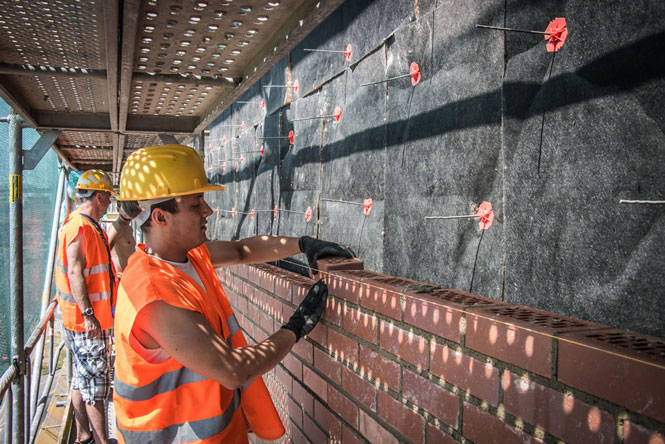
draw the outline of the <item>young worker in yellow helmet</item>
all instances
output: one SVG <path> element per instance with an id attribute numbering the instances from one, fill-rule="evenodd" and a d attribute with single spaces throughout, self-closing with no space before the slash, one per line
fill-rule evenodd
<path id="1" fill-rule="evenodd" d="M 99 224 L 99 220 L 106 212 L 111 201 L 111 195 L 115 194 L 110 177 L 102 170 L 87 170 L 79 177 L 76 187 L 76 196 L 81 204 L 79 209 L 71 213 L 64 221 L 58 235 L 57 264 L 55 272 L 56 294 L 62 315 L 64 339 L 74 358 L 74 370 L 72 378 L 72 403 L 76 421 L 77 443 L 88 444 L 106 444 L 105 400 L 110 396 L 112 378 L 111 355 L 111 343 L 113 322 L 112 313 L 113 293 L 116 288 L 114 267 L 110 255 L 107 236 Z"/>
<path id="2" fill-rule="evenodd" d="M 130 258 L 119 289 L 115 326 L 116 357 L 114 398 L 119 440 L 126 443 L 248 443 L 248 430 L 265 440 L 274 440 L 283 435 L 284 429 L 261 376 L 277 365 L 300 338 L 309 333 L 319 320 L 325 306 L 328 291 L 322 281 L 316 283 L 291 318 L 282 328 L 260 343 L 248 346 L 215 272 L 215 268 L 235 264 L 258 263 L 280 259 L 304 252 L 311 266 L 323 256 L 352 256 L 348 250 L 334 243 L 303 237 L 258 236 L 237 241 L 206 241 L 206 219 L 213 212 L 204 199 L 204 192 L 225 189 L 223 185 L 211 185 L 207 181 L 201 159 L 194 149 L 179 144 L 141 148 L 129 157 L 122 171 L 119 200 L 137 200 L 143 210 L 137 218 L 146 242 Z"/>

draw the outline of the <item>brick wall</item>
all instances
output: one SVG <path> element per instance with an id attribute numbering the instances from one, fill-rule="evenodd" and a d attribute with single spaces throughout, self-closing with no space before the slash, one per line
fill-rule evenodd
<path id="1" fill-rule="evenodd" d="M 665 341 L 593 323 L 397 277 L 389 276 L 362 269 L 362 261 L 334 259 L 318 262 L 331 294 L 323 321 L 274 370 L 264 376 L 288 433 L 280 442 L 307 443 L 337 442 L 352 443 L 441 443 L 462 442 L 485 443 L 563 442 L 583 443 L 665 444 Z M 217 271 L 249 342 L 259 342 L 277 330 L 292 313 L 314 281 L 310 279 L 268 264 L 235 266 Z"/>

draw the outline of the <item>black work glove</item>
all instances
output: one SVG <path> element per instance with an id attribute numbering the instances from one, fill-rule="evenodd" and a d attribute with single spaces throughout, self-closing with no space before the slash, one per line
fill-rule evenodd
<path id="1" fill-rule="evenodd" d="M 290 330 L 294 332 L 296 336 L 296 342 L 301 338 L 309 333 L 317 324 L 324 310 L 328 294 L 327 287 L 322 280 L 318 280 L 310 289 L 305 298 L 288 321 L 282 328 Z"/>
<path id="2" fill-rule="evenodd" d="M 317 239 L 308 236 L 304 236 L 299 239 L 298 245 L 300 249 L 306 256 L 313 276 L 317 274 L 316 264 L 317 260 L 325 257 L 334 256 L 349 258 L 353 258 L 355 256 L 349 248 L 340 246 L 341 245 L 335 243 Z"/>

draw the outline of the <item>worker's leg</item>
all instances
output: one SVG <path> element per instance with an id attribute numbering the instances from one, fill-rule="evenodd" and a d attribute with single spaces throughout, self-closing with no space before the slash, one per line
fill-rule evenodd
<path id="1" fill-rule="evenodd" d="M 95 444 L 106 444 L 108 443 L 106 431 L 106 426 L 105 405 L 104 401 L 95 401 L 95 404 L 87 404 L 85 405 L 88 417 L 91 423 L 93 435 L 95 440 Z"/>
<path id="2" fill-rule="evenodd" d="M 90 432 L 90 422 L 89 422 L 85 404 L 78 389 L 73 389 L 71 393 L 71 399 L 76 425 L 76 441 L 79 442 L 87 440 L 92 436 Z"/>

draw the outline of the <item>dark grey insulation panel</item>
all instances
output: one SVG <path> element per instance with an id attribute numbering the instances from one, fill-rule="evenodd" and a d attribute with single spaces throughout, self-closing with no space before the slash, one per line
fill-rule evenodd
<path id="1" fill-rule="evenodd" d="M 618 200 L 665 200 L 665 140 L 665 62 L 665 1 L 647 0 L 636 3 L 619 2 L 494 0 L 446 1 L 348 0 L 239 100 L 266 103 L 234 104 L 208 128 L 203 144 L 210 180 L 226 184 L 229 189 L 207 196 L 213 209 L 210 237 L 233 240 L 257 234 L 310 235 L 352 246 L 369 269 L 662 337 L 665 336 L 665 204 L 620 204 Z M 566 17 L 570 35 L 561 51 L 546 52 L 544 36 L 478 29 L 476 23 L 543 31 L 554 17 Z M 474 219 L 426 220 L 426 216 L 469 215 L 481 201 L 490 201 L 496 213 L 493 225 L 483 232 Z M 414 60 L 421 66 L 422 80 L 413 87 L 408 77 L 368 87 L 361 84 L 405 74 Z M 338 53 L 306 52 L 304 48 L 343 50 L 350 42 L 354 50 L 350 64 Z M 339 124 L 332 119 L 295 120 L 332 114 L 338 105 L 343 111 Z M 298 81 L 299 91 L 263 87 Z M 360 204 L 369 196 L 374 200 L 372 212 L 366 217 Z M 307 207 L 313 208 L 311 222 L 304 220 Z M 282 210 L 275 219 L 271 211 L 276 204 Z M 294 130 L 294 145 L 285 137 Z"/>

